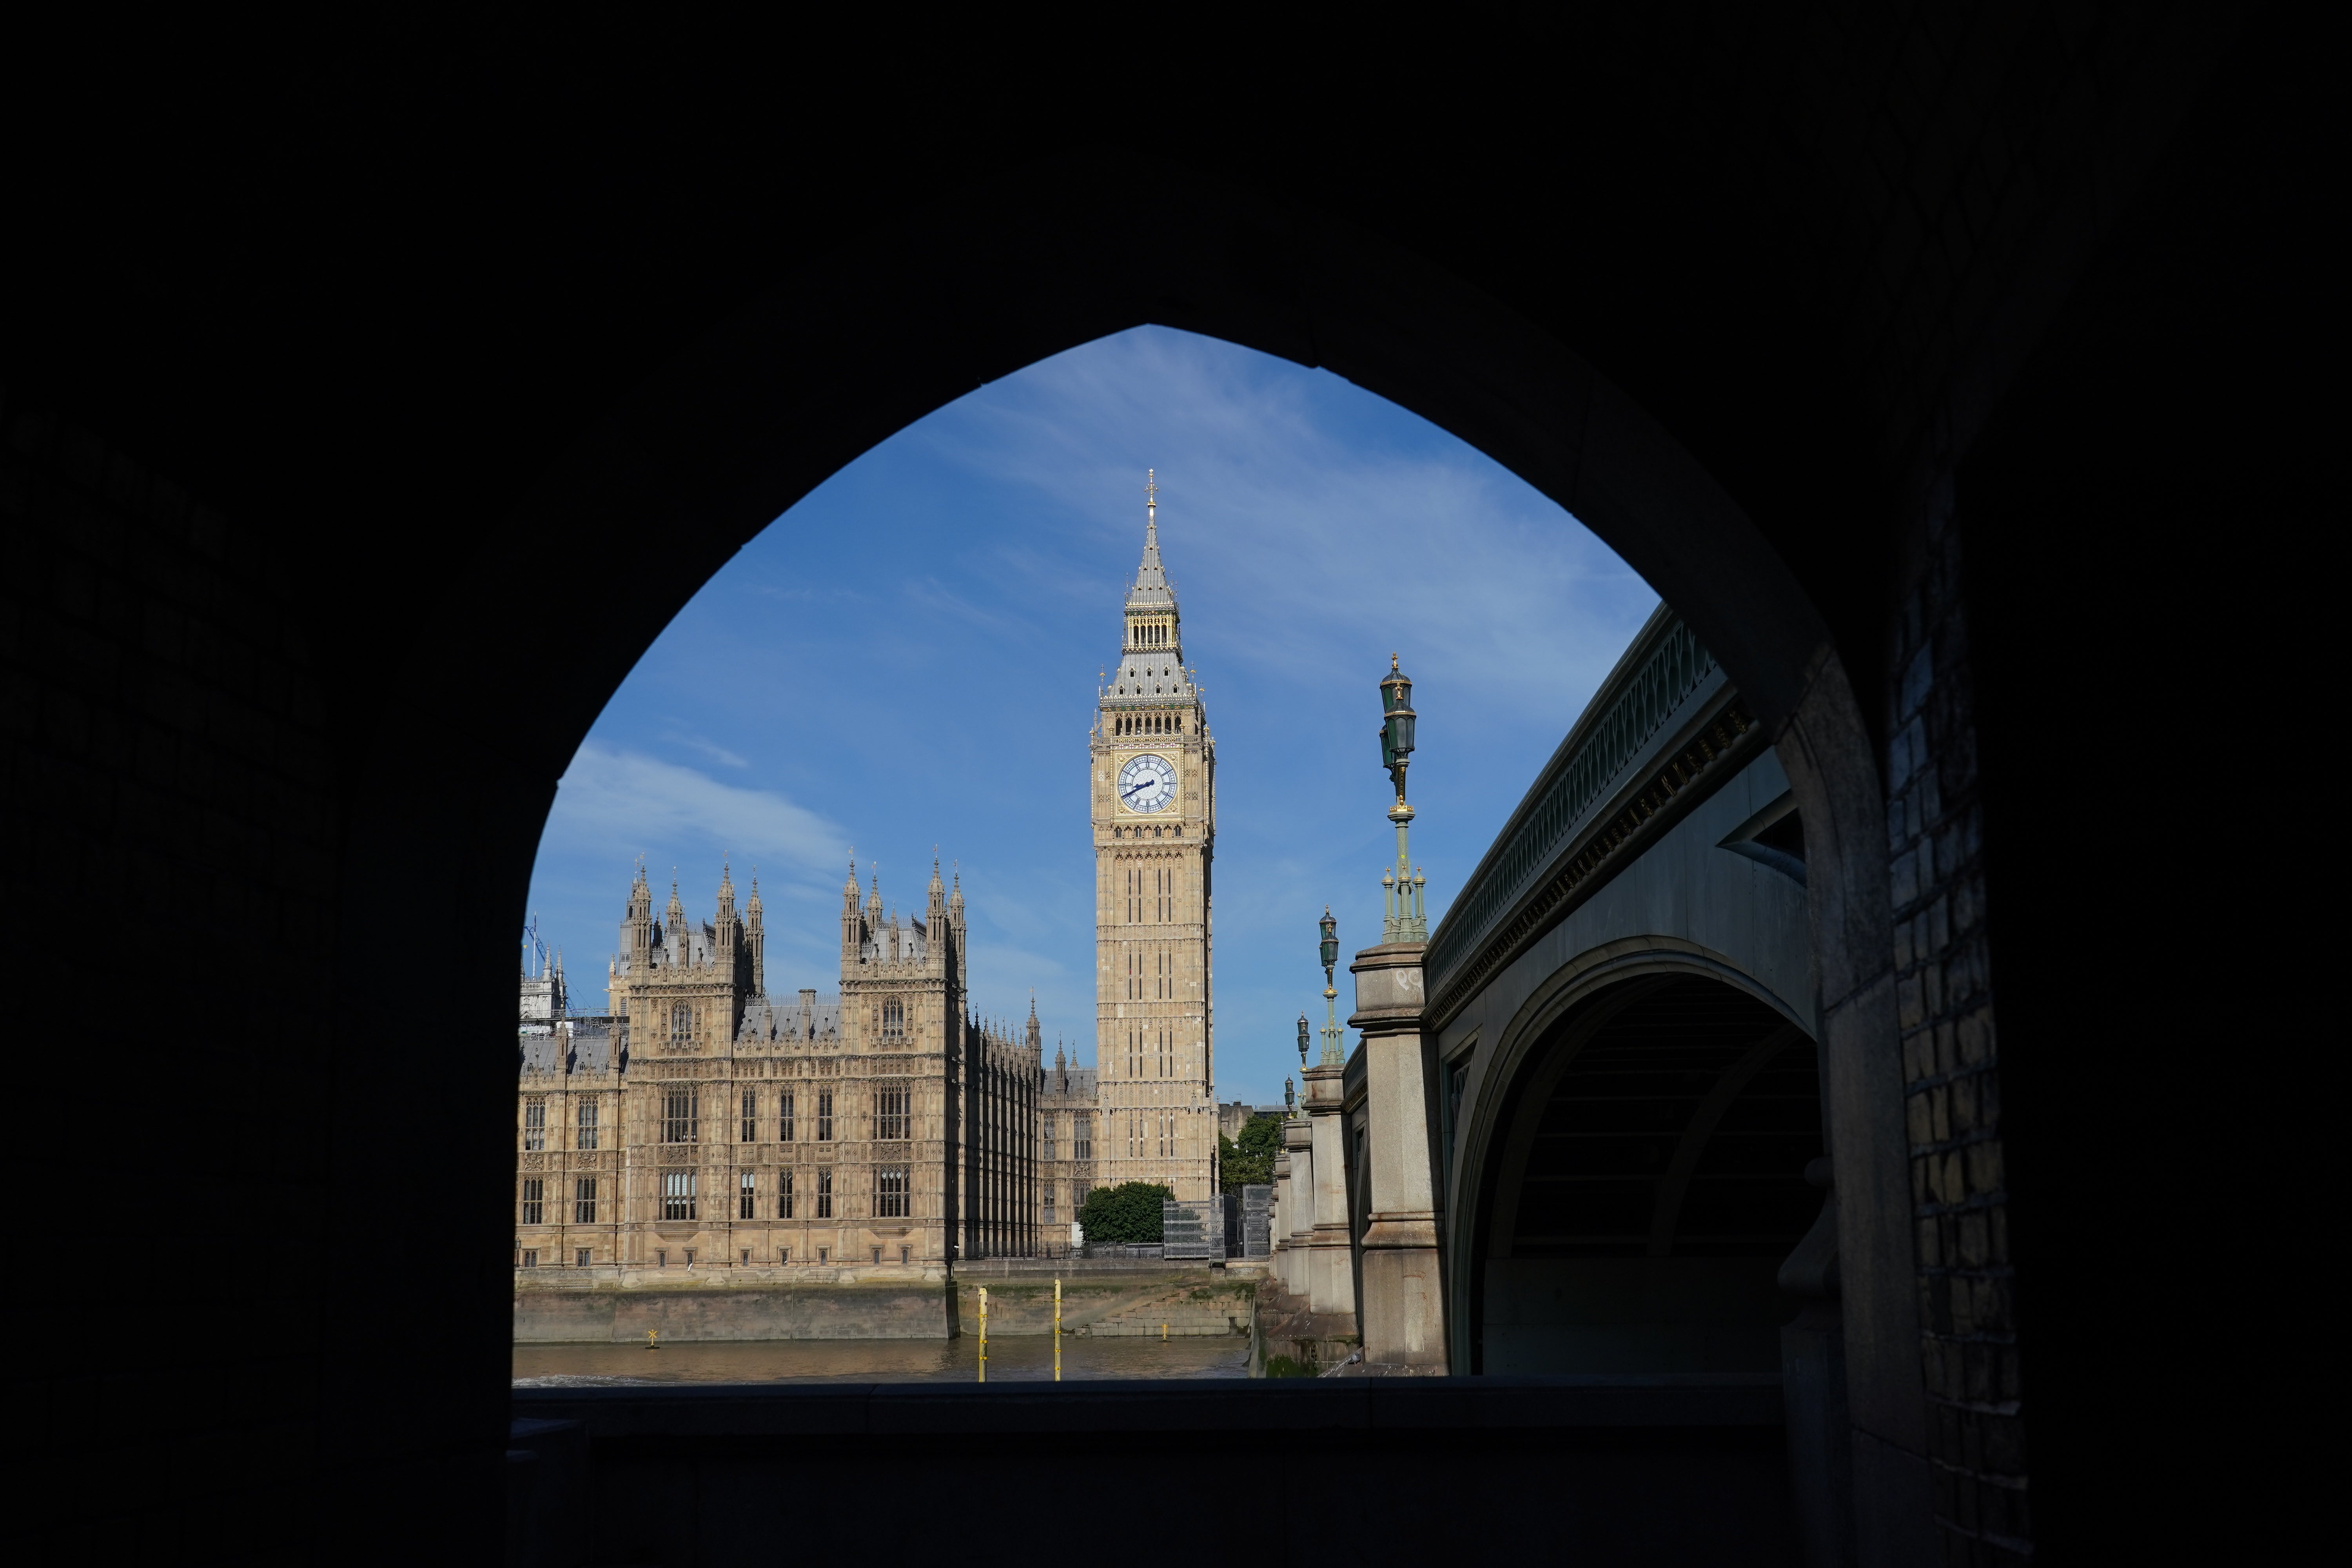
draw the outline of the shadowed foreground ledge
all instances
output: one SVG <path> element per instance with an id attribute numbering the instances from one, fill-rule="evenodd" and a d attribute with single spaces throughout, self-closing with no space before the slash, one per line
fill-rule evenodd
<path id="1" fill-rule="evenodd" d="M 1777 1563 L 1793 1561 L 1780 1386 L 1770 1375 L 995 1384 L 722 1385 L 516 1391 L 516 1521 L 545 1564 L 759 1563 L 837 1547 L 869 1563 L 939 1559 L 938 1526 L 1034 1524 L 1036 1546 L 1069 1529 L 1115 1528 L 1123 1563 L 1191 1563 L 1225 1546 L 1308 1551 L 1361 1563 L 1448 1560 L 1472 1541 L 1487 1561 L 1507 1552 L 1607 1562 Z"/>

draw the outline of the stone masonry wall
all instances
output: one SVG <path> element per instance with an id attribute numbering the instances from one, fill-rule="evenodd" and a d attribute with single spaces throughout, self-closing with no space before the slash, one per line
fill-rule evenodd
<path id="1" fill-rule="evenodd" d="M 1948 480 L 1933 492 L 1925 521 L 1924 559 L 1899 609 L 1894 641 L 1887 768 L 1890 887 L 1915 1221 L 1924 1381 L 1930 1407 L 1929 1441 L 1947 1563 L 2021 1563 L 2032 1552 L 2017 1350 L 2014 1275 L 2009 1250 L 1997 1037 L 1986 930 L 1982 818 L 1958 531 Z"/>

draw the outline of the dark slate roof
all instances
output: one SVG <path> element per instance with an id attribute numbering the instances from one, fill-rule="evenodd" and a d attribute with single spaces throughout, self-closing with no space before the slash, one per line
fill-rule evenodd
<path id="1" fill-rule="evenodd" d="M 750 999 L 736 1036 L 739 1041 L 789 1040 L 837 1040 L 840 1037 L 840 1002 L 837 996 L 819 997 L 806 1012 L 798 996 L 780 1000 L 763 995 Z"/>

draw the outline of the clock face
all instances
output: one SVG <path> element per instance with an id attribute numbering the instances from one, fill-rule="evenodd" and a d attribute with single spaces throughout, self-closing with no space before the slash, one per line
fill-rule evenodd
<path id="1" fill-rule="evenodd" d="M 1171 763 L 1160 756 L 1147 754 L 1135 757 L 1124 764 L 1118 776 L 1118 793 L 1121 803 L 1132 811 L 1151 814 L 1165 809 L 1175 799 L 1176 772 Z"/>

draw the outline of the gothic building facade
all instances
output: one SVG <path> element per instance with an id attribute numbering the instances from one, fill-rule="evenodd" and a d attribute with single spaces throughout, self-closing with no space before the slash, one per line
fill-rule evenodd
<path id="1" fill-rule="evenodd" d="M 887 913 L 877 879 L 862 894 L 853 868 L 842 892 L 837 991 L 772 997 L 765 971 L 765 931 L 757 880 L 739 910 L 730 874 L 723 868 L 711 919 L 689 918 L 675 885 L 660 911 L 641 867 L 631 888 L 603 1014 L 573 1016 L 559 959 L 523 974 L 519 1044 L 515 1263 L 524 1268 L 936 1268 L 959 1258 L 1034 1255 L 1071 1246 L 1078 1208 L 1094 1187 L 1148 1180 L 1193 1202 L 1214 1194 L 1216 1134 L 1210 977 L 1210 868 L 1214 830 L 1214 751 L 1156 538 L 1156 491 L 1148 490 L 1144 554 L 1127 599 L 1119 671 L 1104 683 L 1088 754 L 1097 900 L 1097 1066 L 1045 1060 L 1035 1006 L 1020 1030 L 986 1025 L 970 1012 L 964 893 L 933 868 L 920 917 Z"/>
<path id="2" fill-rule="evenodd" d="M 1038 1115 L 1046 1080 L 1034 1013 L 1023 1038 L 967 1013 L 964 897 L 934 869 L 922 917 L 886 913 L 877 880 L 861 901 L 854 873 L 843 889 L 839 988 L 772 998 L 765 984 L 763 911 L 756 886 L 739 911 L 730 876 L 723 872 L 712 920 L 690 920 L 675 888 L 659 914 L 641 868 L 631 890 L 604 1014 L 572 1016 L 560 965 L 524 977 L 519 1079 L 516 1261 L 520 1267 L 935 1267 L 957 1258 L 1032 1253 L 1049 1244 L 1041 1229 Z"/>

